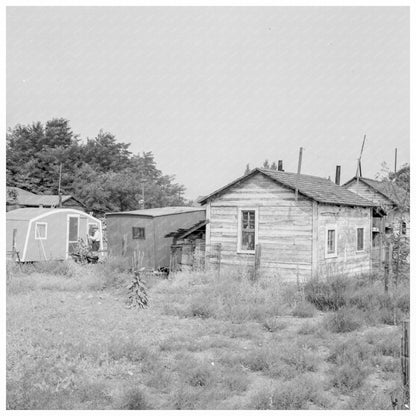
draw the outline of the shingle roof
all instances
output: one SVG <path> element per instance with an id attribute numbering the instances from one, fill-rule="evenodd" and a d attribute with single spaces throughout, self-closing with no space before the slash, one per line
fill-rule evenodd
<path id="1" fill-rule="evenodd" d="M 359 177 L 359 180 L 366 184 L 384 196 L 397 205 L 402 205 L 408 203 L 409 197 L 409 193 L 404 189 L 392 182 L 388 181 L 380 181 L 363 177 Z M 350 183 L 351 181 L 356 180 L 356 177 L 348 181 L 344 186 Z"/>
<path id="2" fill-rule="evenodd" d="M 17 195 L 16 199 L 7 198 L 7 203 L 15 203 L 20 205 L 33 206 L 41 206 L 39 205 L 48 206 L 59 206 L 59 195 L 37 195 L 31 192 L 22 189 L 17 187 L 7 187 L 7 190 L 11 190 L 16 191 Z M 74 197 L 70 195 L 62 195 L 62 203 Z"/>
<path id="3" fill-rule="evenodd" d="M 118 212 L 106 213 L 106 216 L 117 215 L 129 215 L 151 217 L 156 217 L 168 215 L 179 214 L 189 212 L 201 211 L 205 211 L 205 207 L 194 207 L 174 206 L 172 207 L 152 208 L 139 210 Z"/>
<path id="4" fill-rule="evenodd" d="M 376 205 L 372 202 L 334 183 L 328 179 L 310 175 L 300 174 L 298 180 L 297 185 L 299 193 L 318 202 L 337 205 L 372 207 Z M 241 177 L 229 184 L 204 198 L 200 203 L 205 203 L 209 199 L 223 192 L 230 187 L 239 182 L 258 173 L 263 174 L 277 183 L 294 190 L 296 189 L 297 174 L 293 173 L 266 169 L 256 168 L 246 175 Z"/>

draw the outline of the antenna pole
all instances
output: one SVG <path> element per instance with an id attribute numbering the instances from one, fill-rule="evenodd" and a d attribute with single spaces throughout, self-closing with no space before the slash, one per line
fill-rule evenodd
<path id="1" fill-rule="evenodd" d="M 297 203 L 298 199 L 298 183 L 301 170 L 302 159 L 303 147 L 300 147 L 299 152 L 298 168 L 297 172 L 295 190 L 295 200 Z"/>
<path id="2" fill-rule="evenodd" d="M 395 148 L 395 157 L 394 170 L 395 175 L 397 172 L 397 148 Z"/>

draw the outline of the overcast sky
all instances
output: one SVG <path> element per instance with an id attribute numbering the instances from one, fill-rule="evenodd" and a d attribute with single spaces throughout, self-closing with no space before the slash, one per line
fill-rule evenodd
<path id="1" fill-rule="evenodd" d="M 112 132 L 121 141 L 130 143 L 132 152 L 153 151 L 159 168 L 166 174 L 172 174 L 187 188 L 186 197 L 193 198 L 211 192 L 243 174 L 247 163 L 253 168 L 261 165 L 266 158 L 274 162 L 282 158 L 286 171 L 296 171 L 299 147 L 304 146 L 302 173 L 334 178 L 336 164 L 342 165 L 342 183 L 354 175 L 363 137 L 368 136 L 362 160 L 363 176 L 374 177 L 384 160 L 394 167 L 394 149 L 398 147 L 398 165 L 409 161 L 409 13 L 408 7 L 246 7 L 242 8 L 208 7 L 185 8 L 159 7 L 8 7 L 7 12 L 7 121 L 8 127 L 59 117 L 68 119 L 74 132 L 83 137 L 94 138 L 100 129 Z"/>

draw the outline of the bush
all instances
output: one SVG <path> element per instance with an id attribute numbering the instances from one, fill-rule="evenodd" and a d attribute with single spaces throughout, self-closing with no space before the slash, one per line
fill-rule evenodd
<path id="1" fill-rule="evenodd" d="M 145 395 L 142 390 L 136 387 L 133 387 L 126 392 L 123 397 L 122 402 L 120 409 L 125 410 L 151 410 L 152 408 L 148 403 Z"/>
<path id="2" fill-rule="evenodd" d="M 274 332 L 282 330 L 286 328 L 287 327 L 287 323 L 283 321 L 282 321 L 277 317 L 267 317 L 263 323 L 263 327 L 268 331 L 270 332 Z"/>
<path id="3" fill-rule="evenodd" d="M 332 377 L 333 386 L 338 388 L 344 392 L 349 392 L 358 388 L 362 386 L 364 380 L 368 374 L 368 369 L 363 366 L 352 366 L 348 364 L 344 364 L 334 370 L 333 379 Z"/>
<path id="4" fill-rule="evenodd" d="M 340 333 L 350 332 L 360 328 L 363 322 L 364 318 L 362 313 L 357 309 L 349 307 L 343 307 L 336 311 L 326 318 L 324 323 L 326 328 L 331 332 Z"/>
<path id="5" fill-rule="evenodd" d="M 276 383 L 271 389 L 263 389 L 252 397 L 250 408 L 258 410 L 291 410 L 308 409 L 315 403 L 320 403 L 321 400 L 319 387 L 320 383 L 314 378 L 303 375 L 289 381 Z"/>
<path id="6" fill-rule="evenodd" d="M 315 278 L 308 280 L 304 287 L 306 300 L 316 306 L 320 310 L 324 311 L 333 310 L 337 310 L 346 304 L 346 295 L 347 289 L 351 283 L 349 279 L 342 275 L 340 276 L 335 276 L 324 279 Z"/>

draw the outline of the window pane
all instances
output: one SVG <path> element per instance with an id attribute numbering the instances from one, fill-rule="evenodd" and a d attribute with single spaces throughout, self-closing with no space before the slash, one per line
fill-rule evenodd
<path id="1" fill-rule="evenodd" d="M 357 231 L 357 251 L 360 251 L 364 249 L 364 229 L 362 228 L 358 228 Z"/>
<path id="2" fill-rule="evenodd" d="M 77 242 L 78 240 L 78 217 L 69 217 L 69 235 L 68 240 L 72 242 Z"/>
<path id="3" fill-rule="evenodd" d="M 241 248 L 244 250 L 254 250 L 255 248 L 255 233 L 253 232 L 242 231 L 242 244 Z"/>
<path id="4" fill-rule="evenodd" d="M 335 253 L 335 230 L 328 230 L 328 237 L 327 244 L 328 244 L 327 248 L 327 252 L 330 253 Z"/>
<path id="5" fill-rule="evenodd" d="M 46 224 L 36 224 L 36 228 L 35 230 L 36 234 L 36 238 L 45 239 L 46 237 Z"/>
<path id="6" fill-rule="evenodd" d="M 132 227 L 132 238 L 135 239 L 145 239 L 145 228 L 143 227 Z"/>
<path id="7" fill-rule="evenodd" d="M 248 210 L 246 211 L 242 211 L 241 222 L 242 220 L 241 227 L 241 250 L 255 250 L 255 211 Z"/>

